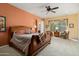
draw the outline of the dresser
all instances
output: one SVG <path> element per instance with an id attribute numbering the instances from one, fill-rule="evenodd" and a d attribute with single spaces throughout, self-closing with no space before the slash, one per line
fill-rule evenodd
<path id="1" fill-rule="evenodd" d="M 54 36 L 57 37 L 61 36 L 60 35 L 60 34 L 57 30 L 55 33 L 54 31 Z"/>

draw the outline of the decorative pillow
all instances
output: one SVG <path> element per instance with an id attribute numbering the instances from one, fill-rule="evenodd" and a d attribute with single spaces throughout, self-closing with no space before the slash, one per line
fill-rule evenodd
<path id="1" fill-rule="evenodd" d="M 17 41 L 19 42 L 23 41 L 21 40 L 25 38 L 21 38 L 18 34 L 17 35 L 14 31 L 12 39 Z"/>
<path id="2" fill-rule="evenodd" d="M 17 34 L 25 34 L 27 32 L 24 30 L 20 30 L 15 32 Z"/>
<path id="3" fill-rule="evenodd" d="M 21 34 L 19 35 L 14 32 L 12 39 L 13 39 L 19 42 L 25 42 L 29 39 L 27 38 L 22 36 Z"/>
<path id="4" fill-rule="evenodd" d="M 25 30 L 26 35 L 27 34 L 29 34 L 33 31 L 30 29 L 31 28 Z"/>

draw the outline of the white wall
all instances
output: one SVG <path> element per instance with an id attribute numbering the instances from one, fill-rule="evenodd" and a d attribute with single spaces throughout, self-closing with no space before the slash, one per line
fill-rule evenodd
<path id="1" fill-rule="evenodd" d="M 44 31 L 44 23 L 45 22 L 41 21 L 38 26 L 38 31 L 39 29 L 42 34 Z"/>

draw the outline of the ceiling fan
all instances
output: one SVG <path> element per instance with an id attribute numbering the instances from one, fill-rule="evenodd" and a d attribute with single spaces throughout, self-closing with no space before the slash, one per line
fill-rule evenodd
<path id="1" fill-rule="evenodd" d="M 48 14 L 50 12 L 56 13 L 56 11 L 54 11 L 60 7 L 57 7 L 51 8 L 49 4 L 49 6 L 45 6 L 47 13 Z"/>

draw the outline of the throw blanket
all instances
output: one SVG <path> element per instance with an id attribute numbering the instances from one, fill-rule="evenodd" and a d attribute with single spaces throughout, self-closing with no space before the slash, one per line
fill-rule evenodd
<path id="1" fill-rule="evenodd" d="M 12 38 L 11 41 L 11 42 L 21 50 L 24 52 L 26 52 L 29 45 L 31 43 L 31 39 L 32 35 L 30 34 L 18 35 L 15 33 L 14 33 Z M 26 53 L 26 54 L 27 54 L 28 53 Z"/>

